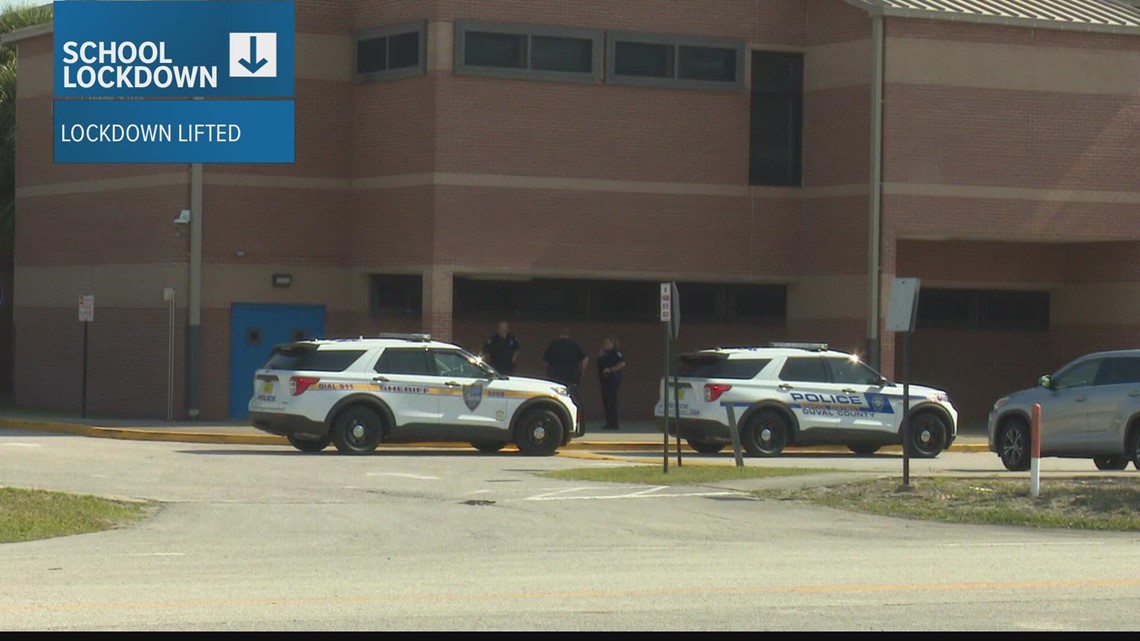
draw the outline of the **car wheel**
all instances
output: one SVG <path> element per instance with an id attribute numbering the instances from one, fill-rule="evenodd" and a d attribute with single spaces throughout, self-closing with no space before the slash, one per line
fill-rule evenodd
<path id="1" fill-rule="evenodd" d="M 556 413 L 548 409 L 539 408 L 530 411 L 521 418 L 516 432 L 516 445 L 522 454 L 532 456 L 550 456 L 556 452 L 562 440 L 565 428 L 561 420 Z"/>
<path id="2" fill-rule="evenodd" d="M 357 455 L 371 453 L 378 447 L 383 437 L 383 422 L 379 415 L 373 410 L 367 407 L 355 406 L 347 409 L 338 416 L 332 428 L 332 441 L 340 453 Z"/>
<path id="3" fill-rule="evenodd" d="M 470 444 L 480 452 L 489 453 L 494 453 L 499 451 L 505 447 L 507 443 L 499 441 L 475 441 Z"/>
<path id="4" fill-rule="evenodd" d="M 1005 424 L 1000 433 L 998 441 L 998 452 L 1002 462 L 1006 469 L 1012 471 L 1023 471 L 1030 468 L 1030 438 L 1029 427 L 1023 419 L 1012 419 Z"/>
<path id="5" fill-rule="evenodd" d="M 724 448 L 726 444 L 724 443 L 703 441 L 690 439 L 686 439 L 687 444 L 694 450 L 703 454 L 715 454 L 721 452 Z"/>
<path id="6" fill-rule="evenodd" d="M 311 453 L 319 452 L 325 449 L 331 442 L 330 438 L 312 439 L 301 438 L 294 435 L 287 436 L 288 441 L 293 447 L 302 452 Z"/>
<path id="7" fill-rule="evenodd" d="M 1130 446 L 1127 451 L 1130 453 L 1131 459 L 1136 469 L 1140 471 L 1140 427 L 1133 429 L 1129 444 Z"/>
<path id="8" fill-rule="evenodd" d="M 763 457 L 777 456 L 781 454 L 787 442 L 789 429 L 786 420 L 776 412 L 769 410 L 762 410 L 751 419 L 742 434 L 743 445 L 750 456 Z"/>
<path id="9" fill-rule="evenodd" d="M 875 454 L 882 447 L 878 445 L 860 444 L 848 444 L 847 446 L 849 450 L 858 455 L 867 456 Z"/>
<path id="10" fill-rule="evenodd" d="M 911 442 L 911 453 L 918 458 L 933 458 L 938 456 L 946 447 L 948 428 L 943 418 L 931 411 L 917 413 L 911 417 L 911 423 L 909 427 Z"/>
<path id="11" fill-rule="evenodd" d="M 1128 465 L 1130 461 L 1128 457 L 1122 455 L 1120 456 L 1110 456 L 1094 457 L 1093 461 L 1098 470 L 1105 471 L 1117 471 L 1124 470 Z"/>

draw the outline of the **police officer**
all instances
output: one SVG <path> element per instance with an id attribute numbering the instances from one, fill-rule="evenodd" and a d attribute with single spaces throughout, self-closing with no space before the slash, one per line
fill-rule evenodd
<path id="1" fill-rule="evenodd" d="M 491 364 L 496 370 L 505 375 L 511 375 L 515 369 L 520 345 L 514 335 L 509 332 L 509 327 L 507 321 L 500 321 L 497 328 L 497 332 L 485 342 L 482 353 L 484 360 Z"/>
<path id="2" fill-rule="evenodd" d="M 622 371 L 626 365 L 618 340 L 611 335 L 603 339 L 602 348 L 597 361 L 598 374 L 601 387 L 602 399 L 605 412 L 605 424 L 602 429 L 611 430 L 619 430 L 618 394 L 623 376 Z"/>
<path id="3" fill-rule="evenodd" d="M 571 399 L 578 408 L 578 434 L 585 434 L 581 399 L 579 391 L 582 376 L 588 365 L 589 358 L 580 345 L 570 337 L 569 329 L 563 329 L 559 337 L 548 345 L 544 353 L 543 358 L 548 378 L 566 386 Z"/>

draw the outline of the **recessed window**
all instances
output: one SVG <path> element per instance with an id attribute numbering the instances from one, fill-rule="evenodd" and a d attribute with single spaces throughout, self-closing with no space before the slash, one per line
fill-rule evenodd
<path id="1" fill-rule="evenodd" d="M 396 25 L 363 32 L 356 35 L 355 72 L 358 79 L 382 79 L 422 74 L 425 68 L 425 29 L 422 23 Z"/>
<path id="2" fill-rule="evenodd" d="M 783 324 L 786 320 L 787 312 L 787 288 L 783 285 L 730 285 L 727 292 L 728 298 L 729 323 Z"/>
<path id="3" fill-rule="evenodd" d="M 742 86 L 743 43 L 693 37 L 650 34 L 610 34 L 607 81 L 615 83 L 691 88 L 716 88 L 735 89 Z"/>
<path id="4" fill-rule="evenodd" d="M 917 327 L 947 329 L 1035 331 L 1047 331 L 1050 321 L 1050 294 L 1043 291 L 1020 291 L 945 289 L 930 288 L 919 291 Z"/>
<path id="5" fill-rule="evenodd" d="M 751 129 L 750 136 L 750 183 L 754 185 L 779 186 L 799 186 L 802 182 L 803 78 L 803 55 L 792 53 L 755 51 L 752 55 Z"/>
<path id="6" fill-rule="evenodd" d="M 710 283 L 678 283 L 678 294 L 680 301 L 681 318 L 683 323 L 723 323 L 725 319 L 725 285 Z"/>
<path id="7" fill-rule="evenodd" d="M 461 21 L 456 23 L 456 49 L 455 70 L 459 73 L 535 79 L 597 81 L 600 76 L 600 63 L 603 38 L 600 31 L 535 25 L 517 25 L 478 23 Z"/>
<path id="8" fill-rule="evenodd" d="M 372 317 L 391 317 L 418 318 L 422 316 L 422 291 L 423 281 L 421 275 L 375 275 L 371 277 L 370 306 Z"/>

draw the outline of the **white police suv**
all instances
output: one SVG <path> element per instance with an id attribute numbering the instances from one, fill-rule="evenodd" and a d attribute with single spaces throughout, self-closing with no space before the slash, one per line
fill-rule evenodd
<path id="1" fill-rule="evenodd" d="M 432 340 L 426 334 L 392 335 L 375 338 L 300 341 L 276 347 L 266 364 L 256 372 L 254 394 L 249 403 L 250 419 L 255 428 L 286 437 L 296 449 L 307 452 L 320 451 L 333 442 L 340 453 L 363 454 L 374 450 L 383 442 L 467 441 L 481 451 L 494 452 L 513 442 L 524 455 L 550 455 L 576 435 L 578 412 L 565 387 L 551 381 L 503 375 L 457 345 Z"/>
<path id="2" fill-rule="evenodd" d="M 890 381 L 849 353 L 832 350 L 820 343 L 774 343 L 770 347 L 714 348 L 680 356 L 676 392 L 679 397 L 680 435 L 699 453 L 717 453 L 731 442 L 726 405 L 733 406 L 743 447 L 750 456 L 778 456 L 787 445 L 844 445 L 857 454 L 872 454 L 885 445 L 902 443 L 903 385 Z M 910 385 L 911 453 L 919 457 L 935 457 L 956 439 L 957 413 L 944 391 L 916 385 Z M 662 396 L 668 390 L 671 419 L 670 434 L 674 436 L 674 388 L 672 379 L 660 386 Z M 657 402 L 655 416 L 664 418 L 665 398 Z"/>

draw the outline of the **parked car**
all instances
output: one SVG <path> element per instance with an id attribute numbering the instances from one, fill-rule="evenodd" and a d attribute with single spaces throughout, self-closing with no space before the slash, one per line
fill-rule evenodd
<path id="1" fill-rule="evenodd" d="M 790 444 L 843 445 L 858 454 L 872 454 L 885 445 L 900 444 L 904 407 L 903 386 L 886 378 L 852 354 L 829 349 L 825 343 L 775 343 L 767 347 L 717 348 L 682 355 L 679 359 L 678 386 L 681 436 L 699 453 L 717 453 L 732 441 L 725 404 L 733 405 L 743 448 L 752 456 L 778 456 Z M 918 385 L 910 385 L 911 451 L 916 457 L 935 457 L 956 439 L 958 414 L 945 391 Z M 666 401 L 673 408 L 673 380 L 662 381 L 655 416 L 663 419 Z"/>
<path id="2" fill-rule="evenodd" d="M 575 436 L 578 410 L 564 385 L 545 380 L 503 375 L 457 345 L 433 340 L 427 335 L 386 335 L 379 338 L 301 341 L 276 347 L 267 363 L 255 373 L 255 392 L 249 403 L 250 418 L 255 428 L 286 437 L 298 451 L 317 452 L 333 443 L 341 454 L 366 454 L 384 442 L 467 441 L 481 451 L 494 452 L 513 442 L 524 455 L 552 455 Z"/>
<path id="3" fill-rule="evenodd" d="M 1053 374 L 1042 376 L 1035 388 L 1017 391 L 996 400 L 988 420 L 989 448 L 999 455 L 1007 470 L 1017 471 L 1029 469 L 1031 454 L 1030 425 L 1033 404 L 1040 404 L 1042 413 L 1040 432 L 1042 457 L 1092 458 L 1098 470 L 1124 470 L 1130 462 L 1140 470 L 1140 350 L 1119 350 L 1088 354 L 1069 363 Z"/>

